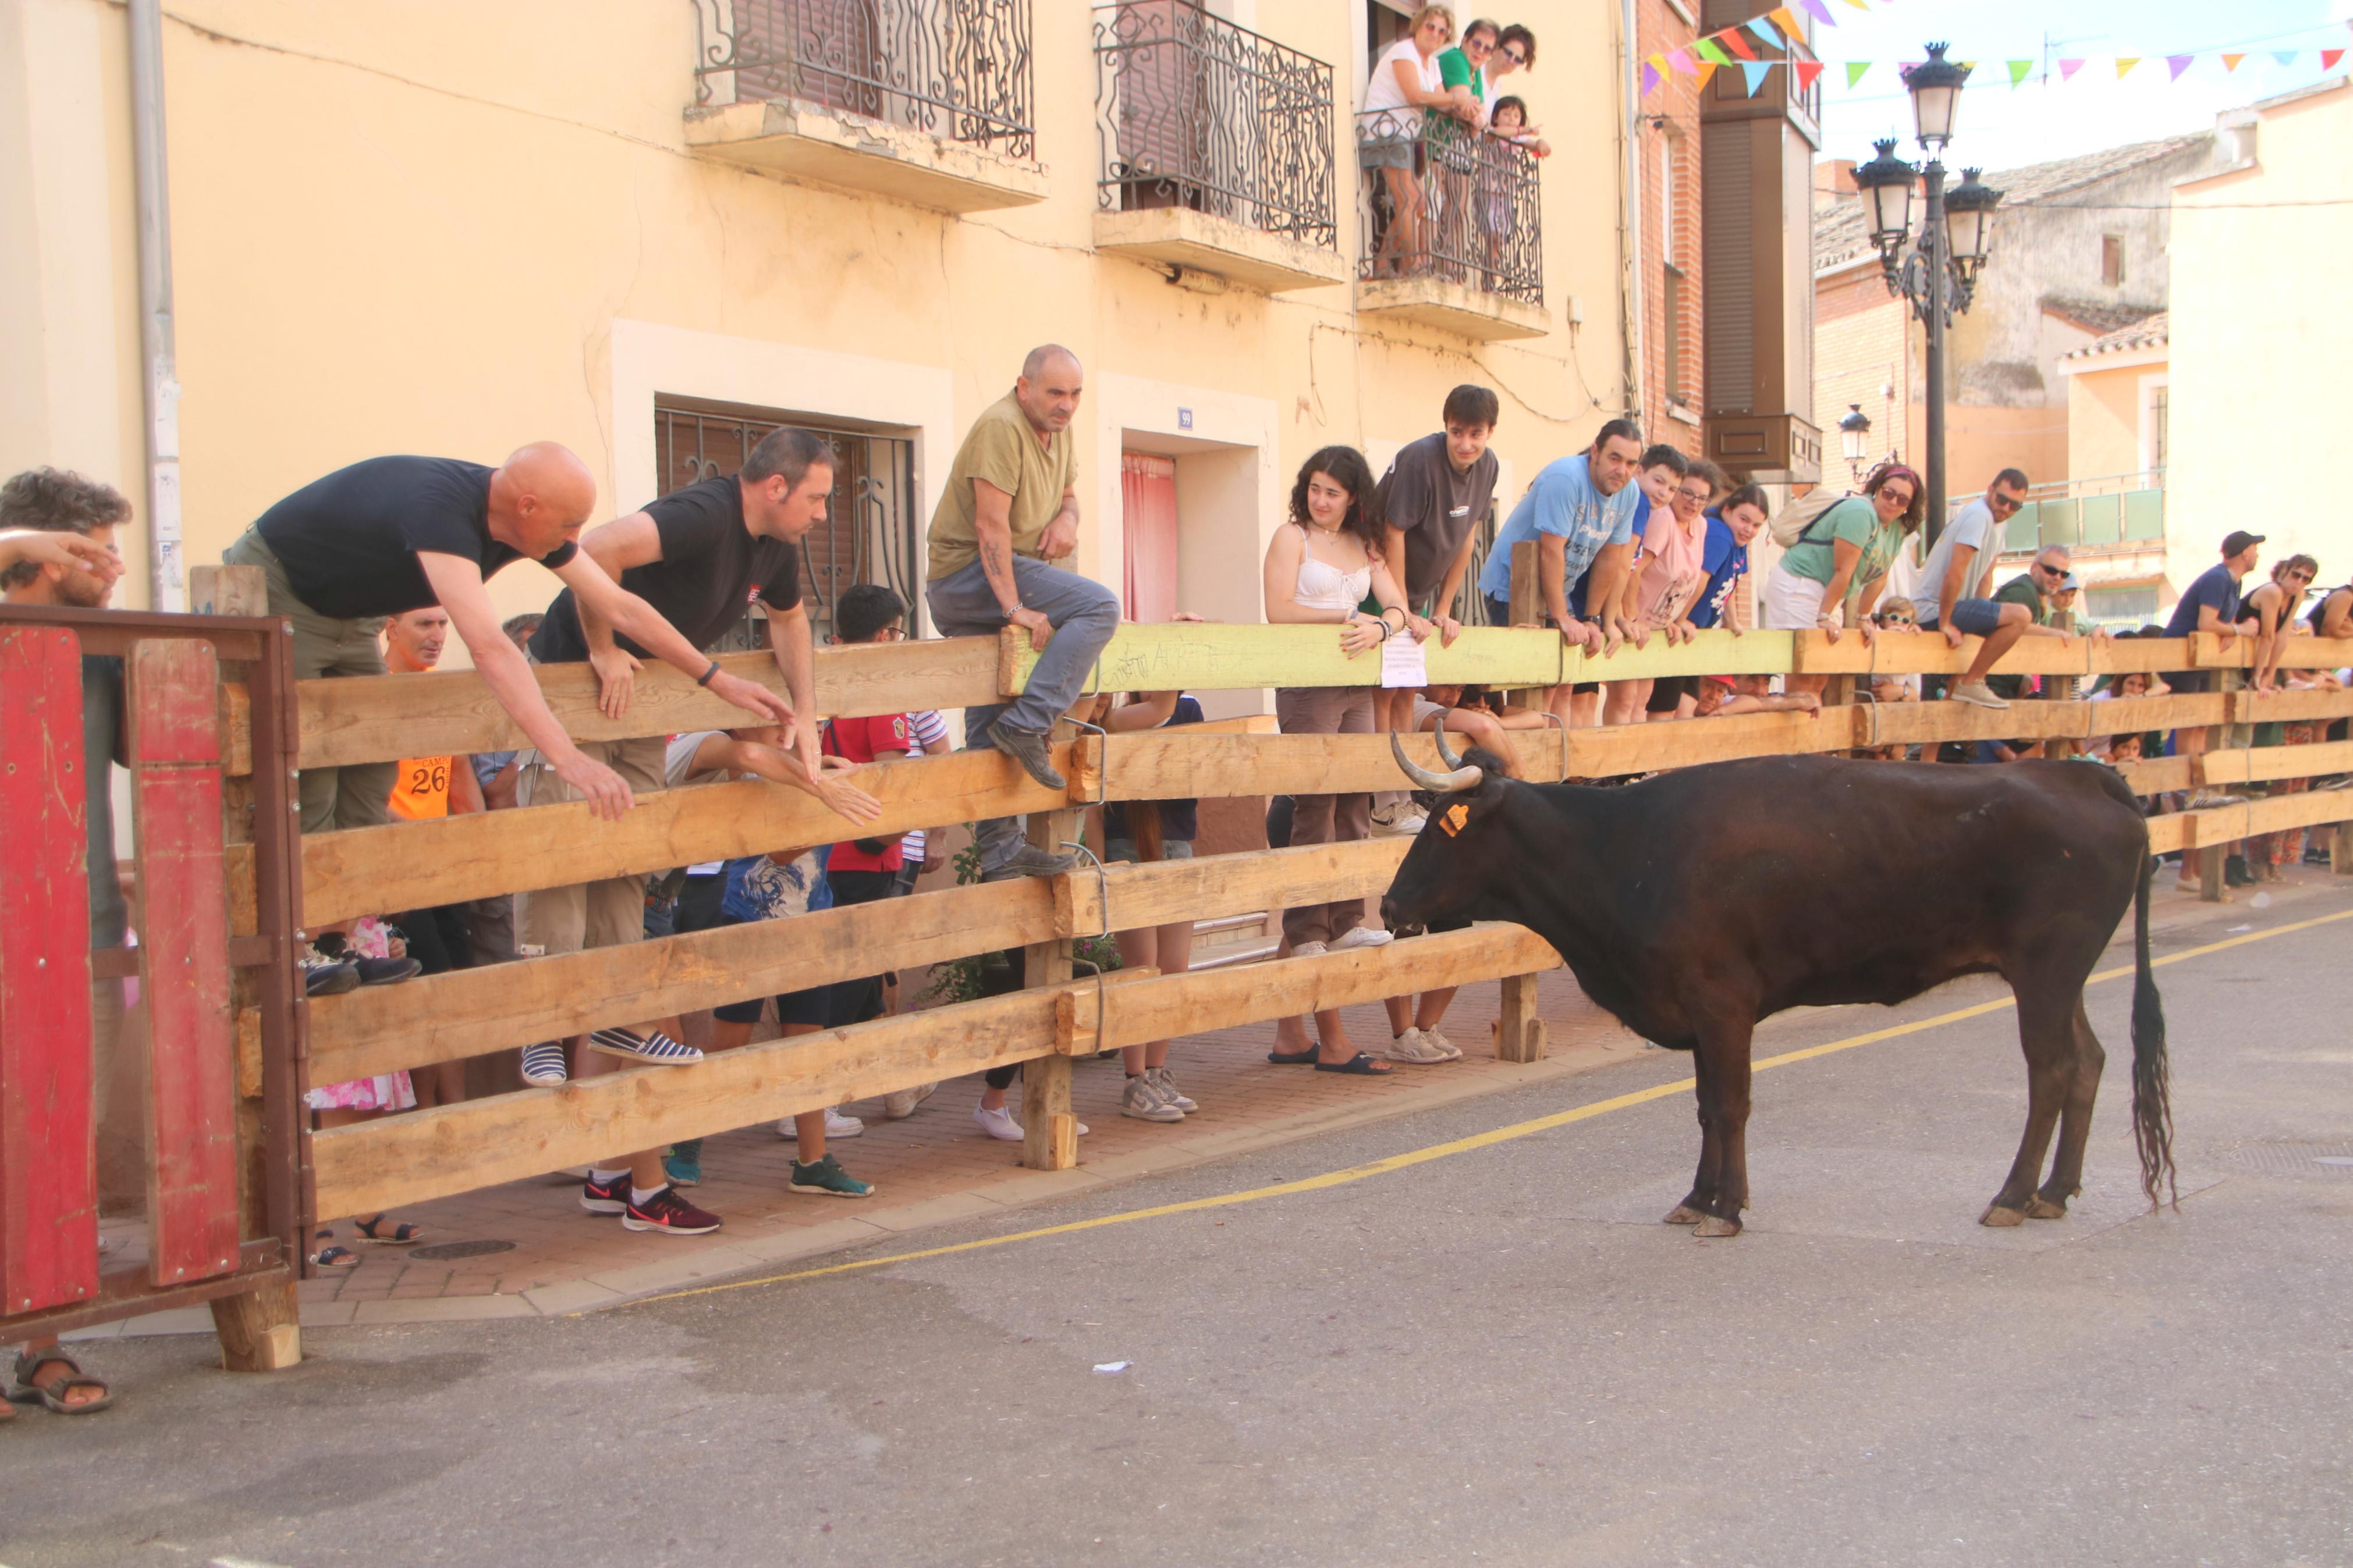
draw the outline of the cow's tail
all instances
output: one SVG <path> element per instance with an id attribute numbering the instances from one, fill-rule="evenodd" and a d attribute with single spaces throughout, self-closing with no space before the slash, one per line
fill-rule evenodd
<path id="1" fill-rule="evenodd" d="M 2153 977 L 2150 956 L 2149 911 L 2157 860 L 2154 854 L 2146 850 L 2135 902 L 2136 971 L 2131 1021 L 2134 1133 L 2144 1190 L 2153 1208 L 2166 1201 L 2178 1207 L 2178 1187 L 2172 1151 L 2173 1128 L 2169 1102 L 2169 1071 L 2162 1001 Z"/>

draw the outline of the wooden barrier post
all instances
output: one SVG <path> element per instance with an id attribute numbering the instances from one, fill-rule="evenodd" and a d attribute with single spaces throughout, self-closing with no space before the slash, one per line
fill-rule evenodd
<path id="1" fill-rule="evenodd" d="M 2238 668 L 2223 668 L 2219 672 L 2219 689 L 2224 695 L 2227 723 L 2213 730 L 2210 752 L 2217 747 L 2227 749 L 2242 748 L 2252 744 L 2253 728 L 2235 721 L 2239 703 L 2237 695 L 2245 685 L 2245 678 Z M 2226 866 L 2229 844 L 2201 847 L 2199 852 L 2199 896 L 2201 901 L 2215 902 L 2226 901 Z M 2193 780 L 2192 797 L 2207 784 L 2201 770 L 2200 778 Z"/>
<path id="2" fill-rule="evenodd" d="M 1539 578 L 1539 547 L 1533 540 L 1513 546 L 1511 560 L 1510 592 L 1510 615 L 1512 626 L 1542 626 L 1546 616 Z M 1528 689 L 1502 694 L 1508 700 L 1516 700 L 1526 706 L 1541 703 L 1545 689 Z"/>
<path id="3" fill-rule="evenodd" d="M 1539 974 L 1504 976 L 1501 983 L 1501 1014 L 1493 1029 L 1497 1059 L 1515 1063 L 1531 1063 L 1543 1059 L 1546 1054 L 1546 1029 L 1537 1009 Z"/>
<path id="4" fill-rule="evenodd" d="M 1022 1068 L 1024 1148 L 1022 1163 L 1030 1168 L 1049 1171 L 1072 1168 L 1076 1163 L 1076 1119 L 1070 1106 L 1073 1058 L 1058 1053 L 1027 1061 Z M 1060 937 L 1025 948 L 1025 985 L 1031 988 L 1069 982 L 1073 973 L 1074 941 Z M 1049 853 L 1060 853 L 1062 844 L 1080 839 L 1083 817 L 1080 810 L 1068 807 L 1029 815 L 1029 842 Z M 1067 722 L 1056 725 L 1056 739 L 1067 739 L 1076 731 Z"/>
<path id="5" fill-rule="evenodd" d="M 2340 822 L 2336 826 L 2332 838 L 2331 852 L 2332 868 L 2335 874 L 2341 876 L 2353 876 L 2353 823 Z"/>

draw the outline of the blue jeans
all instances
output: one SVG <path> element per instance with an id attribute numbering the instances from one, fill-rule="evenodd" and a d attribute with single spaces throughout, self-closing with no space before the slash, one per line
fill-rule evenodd
<path id="1" fill-rule="evenodd" d="M 1100 654 L 1119 625 L 1119 603 L 1113 592 L 1092 580 L 1024 556 L 1015 556 L 1012 565 L 1021 605 L 1044 613 L 1055 633 L 1031 673 L 1024 693 L 1008 704 L 993 704 L 965 709 L 966 747 L 987 747 L 987 731 L 1000 718 L 1014 729 L 1047 733 L 1079 697 Z M 927 584 L 926 596 L 935 627 L 943 637 L 995 636 L 1008 623 L 979 561 Z M 974 825 L 984 872 L 1001 867 L 1023 843 L 1024 818 L 985 819 Z"/>

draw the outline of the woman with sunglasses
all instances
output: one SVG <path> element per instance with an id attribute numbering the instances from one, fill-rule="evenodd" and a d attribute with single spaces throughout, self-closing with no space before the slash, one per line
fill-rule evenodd
<path id="1" fill-rule="evenodd" d="M 1387 226 L 1373 258 L 1372 275 L 1377 278 L 1412 275 L 1429 270 L 1429 248 L 1423 234 L 1424 195 L 1415 164 L 1424 122 L 1422 111 L 1444 113 L 1452 101 L 1437 58 L 1454 35 L 1453 13 L 1445 4 L 1423 5 L 1415 14 L 1405 35 L 1388 47 L 1373 65 L 1358 122 L 1359 161 L 1362 168 L 1380 171 L 1387 195 Z"/>
<path id="2" fill-rule="evenodd" d="M 1781 557 L 1766 583 L 1762 620 L 1766 629 L 1823 630 L 1834 643 L 1844 627 L 1854 626 L 1867 646 L 1874 636 L 1870 616 L 1883 588 L 1888 569 L 1905 539 L 1921 525 L 1925 485 L 1910 468 L 1890 463 L 1870 476 L 1862 496 L 1843 498 L 1818 516 Z M 1828 683 L 1829 676 L 1791 674 L 1784 679 L 1787 690 L 1819 694 Z"/>

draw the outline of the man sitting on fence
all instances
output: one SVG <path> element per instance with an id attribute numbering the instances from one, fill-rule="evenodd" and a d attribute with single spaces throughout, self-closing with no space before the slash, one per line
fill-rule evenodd
<path id="1" fill-rule="evenodd" d="M 2009 705 L 1986 681 L 1992 666 L 2038 619 L 2036 611 L 2017 603 L 1998 603 L 1991 595 L 1991 582 L 2007 521 L 2023 504 L 2029 479 L 2018 468 L 2003 468 L 1982 496 L 1959 510 L 1940 535 L 1923 567 L 1917 601 L 1919 630 L 1941 631 L 1951 648 L 1959 649 L 1967 635 L 1984 639 L 1967 670 L 1947 695 L 1955 700 L 1999 710 Z"/>
<path id="2" fill-rule="evenodd" d="M 1119 620 L 1118 598 L 1101 584 L 1047 564 L 1071 555 L 1079 538 L 1074 440 L 1069 428 L 1082 393 L 1082 369 L 1070 350 L 1050 343 L 1031 351 L 1012 390 L 979 415 L 956 454 L 930 526 L 927 598 L 935 627 L 944 636 L 995 636 L 1007 625 L 1023 627 L 1039 656 L 1022 695 L 1010 704 L 991 704 L 965 710 L 967 746 L 992 745 L 1016 759 L 1038 784 L 1059 792 L 1067 784 L 1048 753 L 1049 732 L 1074 701 Z M 976 823 L 984 881 L 1068 871 L 1076 858 L 1025 843 L 1021 818 L 1002 816 Z"/>
<path id="3" fill-rule="evenodd" d="M 121 572 L 113 531 L 131 520 L 131 507 L 120 492 L 76 474 L 45 468 L 18 474 L 0 487 L 0 595 L 10 605 L 103 609 Z M 96 952 L 120 948 L 125 940 L 129 912 L 118 878 L 112 830 L 111 769 L 123 755 L 123 663 L 118 657 L 85 655 L 80 661 L 83 700 L 82 742 L 90 946 Z M 95 1413 L 111 1403 L 108 1384 L 84 1372 L 51 1334 L 28 1340 L 14 1362 L 9 1384 L 35 1390 L 45 1407 L 60 1414 Z M 103 1129 L 116 1070 L 123 1006 L 121 979 L 91 979 L 92 1125 Z M 15 1405 L 0 1400 L 0 1426 L 15 1418 Z"/>

